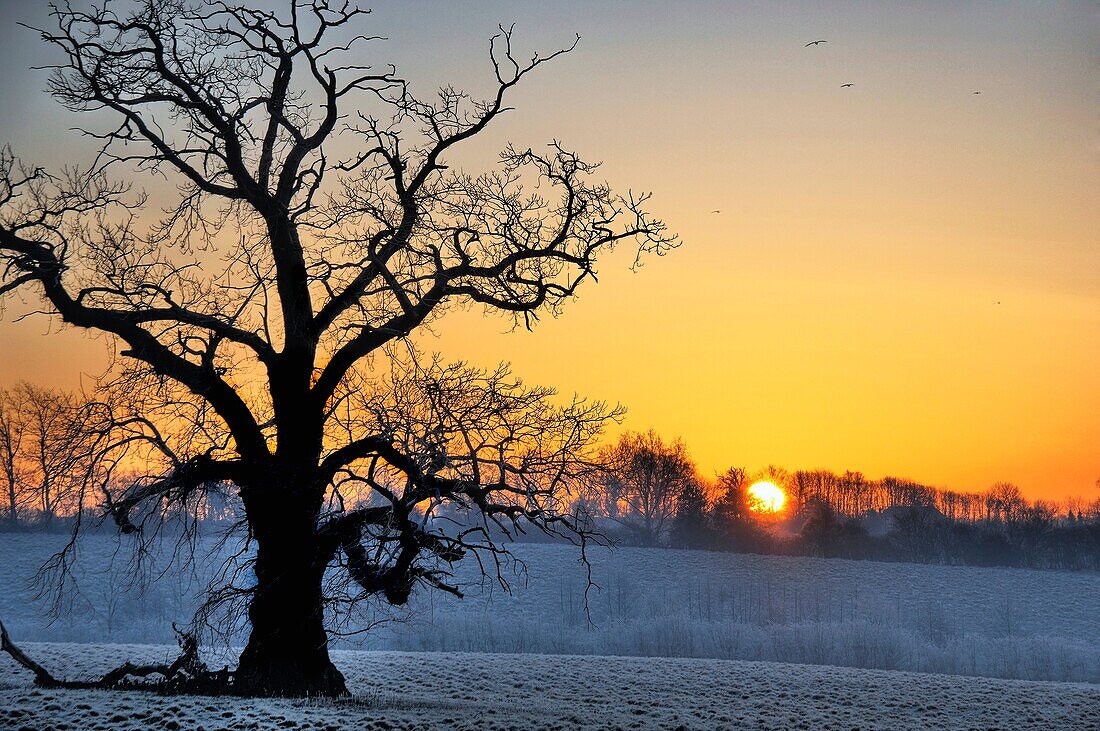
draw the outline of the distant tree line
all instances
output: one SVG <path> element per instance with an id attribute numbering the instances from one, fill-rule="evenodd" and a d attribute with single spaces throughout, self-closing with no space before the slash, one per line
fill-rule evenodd
<path id="1" fill-rule="evenodd" d="M 645 433 L 628 432 L 602 451 L 600 474 L 575 501 L 575 512 L 596 524 L 602 534 L 627 545 L 932 563 L 1100 570 L 1100 500 L 1029 501 L 1010 483 L 996 483 L 983 493 L 946 490 L 895 477 L 868 479 L 861 472 L 789 471 L 773 466 L 754 474 L 735 466 L 710 479 L 701 475 L 682 440 L 667 441 L 651 430 Z M 68 392 L 22 382 L 0 392 L 0 529 L 67 530 L 79 516 L 93 526 L 105 516 L 90 512 L 115 485 L 128 479 L 116 463 L 109 470 L 97 460 L 97 445 L 103 429 L 96 402 Z M 178 517 L 188 521 L 224 523 L 240 520 L 240 507 L 230 491 L 213 488 Z M 760 510 L 748 488 L 762 479 L 778 485 L 787 496 L 787 504 L 776 515 Z M 465 522 L 460 510 L 446 519 L 459 527 Z"/>
<path id="2" fill-rule="evenodd" d="M 734 466 L 710 480 L 700 475 L 681 440 L 667 442 L 652 431 L 645 434 L 628 433 L 605 451 L 606 475 L 583 501 L 583 507 L 619 542 L 636 545 L 930 563 L 1100 570 L 1100 500 L 1070 500 L 1060 504 L 1043 500 L 1029 501 L 1010 483 L 996 483 L 983 493 L 946 490 L 895 477 L 872 480 L 853 470 L 840 474 L 825 470 L 791 472 L 772 466 L 754 475 Z M 788 497 L 784 509 L 772 515 L 755 504 L 749 488 L 759 480 L 777 484 Z"/>
<path id="3" fill-rule="evenodd" d="M 0 530 L 70 531 L 78 520 L 85 520 L 84 529 L 100 527 L 105 516 L 102 506 L 114 489 L 137 479 L 124 465 L 104 460 L 104 438 L 108 430 L 118 426 L 101 402 L 67 391 L 21 382 L 9 388 L 0 388 Z M 182 511 L 179 506 L 161 507 L 162 518 L 169 522 L 178 516 L 193 521 L 228 522 L 238 520 L 239 507 L 227 491 L 214 484 L 199 502 Z"/>

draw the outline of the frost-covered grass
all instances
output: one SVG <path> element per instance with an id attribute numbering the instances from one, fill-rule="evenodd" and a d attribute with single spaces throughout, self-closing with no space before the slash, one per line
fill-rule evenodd
<path id="1" fill-rule="evenodd" d="M 331 701 L 212 698 L 188 696 L 163 697 L 135 692 L 49 691 L 31 688 L 26 673 L 0 657 L 0 728 L 33 731 L 123 731 L 135 729 L 537 729 L 614 728 L 707 729 L 730 728 L 777 729 L 1095 729 L 1100 721 L 1100 687 L 1086 684 L 1044 683 L 766 663 L 692 659 L 340 651 L 333 657 L 347 677 L 353 698 Z M 127 658 L 147 661 L 168 656 L 173 648 L 147 646 L 30 645 L 26 648 L 52 668 L 64 668 L 71 675 L 100 673 Z"/>
<path id="2" fill-rule="evenodd" d="M 528 544 L 515 547 L 531 569 L 528 578 L 512 575 L 512 596 L 495 587 L 471 585 L 464 601 L 440 594 L 415 596 L 407 620 L 391 623 L 369 633 L 337 641 L 337 647 L 369 649 L 687 657 L 774 661 L 1023 679 L 1100 682 L 1100 574 L 924 565 L 645 549 L 598 550 L 591 553 L 598 590 L 589 591 L 589 617 L 584 612 L 585 575 L 575 548 Z M 187 622 L 209 567 L 171 568 L 145 592 L 132 585 L 126 554 L 113 537 L 91 536 L 83 544 L 78 580 L 83 594 L 70 614 L 49 625 L 26 585 L 36 568 L 64 538 L 57 536 L 0 535 L 0 613 L 17 639 L 37 641 L 172 643 L 171 621 Z M 477 578 L 469 565 L 459 575 L 471 583 Z"/>

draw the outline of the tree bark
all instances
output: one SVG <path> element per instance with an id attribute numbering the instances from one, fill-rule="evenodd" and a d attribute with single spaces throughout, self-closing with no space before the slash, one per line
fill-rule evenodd
<path id="1" fill-rule="evenodd" d="M 289 518 L 277 519 L 256 532 L 257 552 L 255 568 L 257 583 L 249 608 L 251 634 L 239 661 L 234 683 L 236 692 L 247 695 L 272 696 L 338 696 L 348 694 L 344 677 L 330 660 L 324 621 L 322 584 L 325 566 L 312 525 L 302 525 L 301 515 L 286 507 Z"/>

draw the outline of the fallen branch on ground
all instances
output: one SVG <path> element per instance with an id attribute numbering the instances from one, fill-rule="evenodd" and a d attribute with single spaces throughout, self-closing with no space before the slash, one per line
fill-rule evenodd
<path id="1" fill-rule="evenodd" d="M 231 681 L 232 673 L 226 668 L 213 672 L 199 659 L 197 638 L 193 633 L 182 631 L 173 625 L 181 651 L 180 655 L 170 664 L 136 664 L 129 662 L 111 670 L 97 680 L 74 680 L 58 679 L 44 667 L 13 643 L 4 624 L 0 620 L 0 650 L 10 655 L 18 664 L 34 673 L 36 686 L 47 688 L 86 689 L 146 690 L 169 693 L 224 694 L 232 692 Z M 161 680 L 145 680 L 154 675 L 162 676 Z"/>

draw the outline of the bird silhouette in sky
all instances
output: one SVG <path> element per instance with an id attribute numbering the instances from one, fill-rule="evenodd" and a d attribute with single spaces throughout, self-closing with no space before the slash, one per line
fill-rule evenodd
<path id="1" fill-rule="evenodd" d="M 719 210 L 712 210 L 711 213 L 714 214 L 719 214 L 722 212 Z"/>
<path id="2" fill-rule="evenodd" d="M 979 95 L 983 92 L 979 91 L 974 91 L 973 94 L 975 95 Z"/>
<path id="3" fill-rule="evenodd" d="M 852 83 L 846 83 L 841 85 L 841 88 L 845 88 L 852 87 L 855 85 Z"/>
<path id="4" fill-rule="evenodd" d="M 804 47 L 808 47 L 813 46 L 829 42 L 826 40 L 816 40 L 806 44 Z"/>

